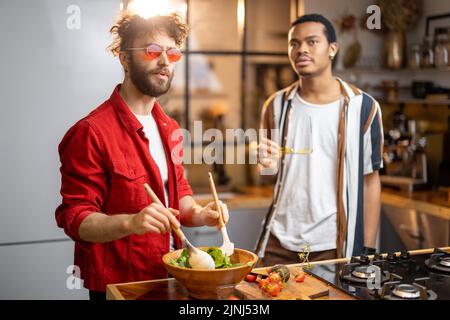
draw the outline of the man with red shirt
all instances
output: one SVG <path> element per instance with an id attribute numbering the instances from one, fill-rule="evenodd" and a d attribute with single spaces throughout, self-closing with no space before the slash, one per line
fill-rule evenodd
<path id="1" fill-rule="evenodd" d="M 168 91 L 173 77 L 174 64 L 181 58 L 180 48 L 186 37 L 188 28 L 177 13 L 145 19 L 137 15 L 124 15 L 111 30 L 116 39 L 109 48 L 114 55 L 119 56 L 125 75 L 123 83 L 115 88 L 110 98 L 70 128 L 59 145 L 62 181 L 61 189 L 62 203 L 55 211 L 57 223 L 75 242 L 75 263 L 80 269 L 84 285 L 89 291 L 91 299 L 105 299 L 106 284 L 163 278 L 167 276 L 161 257 L 170 250 L 181 247 L 181 241 L 171 233 L 171 225 L 198 226 L 214 226 L 218 224 L 218 211 L 213 202 L 202 208 L 192 199 L 192 191 L 184 176 L 184 170 L 180 160 L 183 154 L 175 154 L 174 148 L 182 142 L 177 133 L 179 125 L 164 113 L 156 98 Z M 165 206 L 153 203 L 143 187 L 147 182 Z M 227 222 L 229 213 L 223 203 L 222 210 Z"/>

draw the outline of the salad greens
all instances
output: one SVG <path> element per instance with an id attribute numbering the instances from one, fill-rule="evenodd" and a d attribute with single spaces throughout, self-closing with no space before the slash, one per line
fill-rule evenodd
<path id="1" fill-rule="evenodd" d="M 192 268 L 191 267 L 189 263 L 189 258 L 187 249 L 184 249 L 181 254 L 180 257 L 175 260 L 172 260 L 171 263 L 172 264 L 176 266 L 188 268 Z"/>
<path id="2" fill-rule="evenodd" d="M 206 252 L 213 258 L 215 265 L 215 269 L 218 269 L 236 267 L 242 265 L 242 263 L 231 264 L 229 257 L 223 254 L 220 248 L 215 247 L 209 248 Z M 186 247 L 182 252 L 179 258 L 176 259 L 169 262 L 173 265 L 180 267 L 191 268 L 191 266 L 189 263 L 189 256 Z"/>

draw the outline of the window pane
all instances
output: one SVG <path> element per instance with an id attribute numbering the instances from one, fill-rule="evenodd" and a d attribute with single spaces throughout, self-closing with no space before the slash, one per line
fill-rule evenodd
<path id="1" fill-rule="evenodd" d="M 247 0 L 247 47 L 249 51 L 283 52 L 287 52 L 287 47 L 288 31 L 290 27 L 290 0 Z"/>
<path id="2" fill-rule="evenodd" d="M 246 184 L 245 166 L 232 163 L 225 163 L 227 154 L 236 150 L 236 141 L 225 141 L 226 129 L 235 129 L 241 127 L 241 56 L 196 55 L 190 55 L 190 126 L 191 140 L 190 149 L 185 146 L 185 159 L 190 158 L 189 162 L 185 166 L 188 172 L 189 181 L 196 192 L 209 192 L 207 173 L 213 172 L 218 190 L 229 190 L 234 186 Z M 202 135 L 210 128 L 218 128 L 223 135 L 215 136 L 213 141 L 219 142 L 220 147 L 213 154 L 223 161 L 217 165 L 213 165 L 207 158 L 212 154 L 206 150 L 211 147 L 212 139 Z"/>
<path id="3" fill-rule="evenodd" d="M 194 120 L 202 120 L 204 128 L 213 126 L 213 124 L 222 125 L 226 128 L 239 128 L 241 124 L 241 113 L 240 109 L 241 89 L 241 56 L 228 56 L 200 55 L 196 54 L 190 56 L 190 64 L 189 68 L 190 72 L 190 114 L 191 128 Z"/>
<path id="4" fill-rule="evenodd" d="M 238 33 L 237 10 L 237 0 L 191 0 L 189 10 L 190 19 L 189 21 L 190 27 L 189 50 L 231 50 L 236 51 L 242 48 Z"/>
<path id="5" fill-rule="evenodd" d="M 266 56 L 250 57 L 247 64 L 246 103 L 245 109 L 246 121 L 246 128 L 259 128 L 259 123 L 262 107 L 267 98 L 277 91 L 288 86 L 298 79 L 297 76 L 293 70 L 286 55 L 286 56 L 276 57 Z"/>

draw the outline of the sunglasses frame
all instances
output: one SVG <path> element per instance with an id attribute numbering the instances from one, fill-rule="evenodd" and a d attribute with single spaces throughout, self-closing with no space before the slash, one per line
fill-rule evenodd
<path id="1" fill-rule="evenodd" d="M 178 49 L 174 47 L 164 48 L 157 44 L 151 44 L 146 47 L 138 47 L 126 48 L 125 51 L 139 51 L 144 50 L 146 55 L 150 54 L 149 53 L 149 48 L 153 46 L 155 47 L 159 47 L 161 51 L 159 51 L 159 53 L 154 59 L 156 59 L 160 57 L 163 52 L 165 52 L 169 61 L 172 63 L 178 62 L 182 57 L 183 56 L 182 52 Z M 176 60 L 174 60 L 170 57 L 174 55 L 168 53 L 170 49 L 171 50 L 175 50 L 180 54 L 174 56 L 180 57 Z M 151 51 L 154 53 L 158 52 L 158 51 Z"/>

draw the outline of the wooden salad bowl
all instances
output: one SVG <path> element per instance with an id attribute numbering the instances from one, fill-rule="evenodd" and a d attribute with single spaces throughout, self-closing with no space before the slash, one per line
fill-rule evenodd
<path id="1" fill-rule="evenodd" d="M 232 264 L 239 263 L 243 264 L 237 267 L 209 270 L 198 270 L 176 266 L 170 263 L 180 257 L 183 249 L 181 249 L 165 254 L 162 259 L 165 266 L 170 275 L 182 284 L 186 288 L 189 293 L 190 297 L 197 299 L 211 300 L 220 298 L 220 291 L 222 288 L 233 287 L 242 281 L 246 275 L 250 272 L 257 262 L 258 258 L 257 255 L 247 250 L 235 248 L 232 256 L 229 257 Z M 210 247 L 200 247 L 199 249 L 206 251 Z"/>

